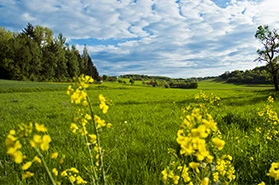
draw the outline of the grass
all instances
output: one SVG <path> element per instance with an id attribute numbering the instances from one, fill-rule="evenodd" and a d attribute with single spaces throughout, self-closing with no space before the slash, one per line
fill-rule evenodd
<path id="1" fill-rule="evenodd" d="M 97 102 L 98 95 L 102 94 L 112 101 L 108 114 L 104 115 L 105 120 L 113 124 L 112 128 L 106 132 L 102 133 L 102 142 L 105 149 L 105 164 L 108 169 L 110 184 L 161 184 L 161 172 L 169 161 L 168 148 L 177 148 L 176 140 L 176 133 L 181 122 L 182 109 L 195 101 L 194 96 L 201 90 L 209 94 L 214 93 L 221 97 L 220 105 L 210 111 L 227 141 L 223 152 L 233 156 L 233 162 L 237 172 L 237 178 L 238 184 L 256 184 L 262 181 L 273 183 L 266 175 L 271 163 L 279 160 L 278 141 L 272 141 L 267 145 L 260 139 L 260 135 L 253 131 L 257 127 L 262 126 L 263 122 L 256 113 L 263 108 L 269 94 L 277 98 L 271 86 L 251 86 L 227 84 L 207 80 L 199 83 L 198 89 L 187 90 L 183 89 L 170 89 L 145 87 L 138 83 L 134 85 L 109 82 L 92 85 L 88 92 L 97 114 L 101 114 Z M 21 82 L 0 80 L 0 141 L 3 143 L 10 129 L 14 128 L 19 123 L 37 122 L 45 124 L 52 138 L 51 146 L 53 151 L 57 150 L 67 155 L 64 167 L 76 166 L 86 178 L 87 173 L 83 166 L 90 165 L 85 163 L 87 156 L 82 150 L 81 139 L 72 134 L 69 129 L 74 109 L 66 93 L 68 84 L 28 82 Z M 6 154 L 5 148 L 1 147 L 0 152 L 0 184 L 19 184 L 20 174 L 19 166 L 15 165 Z M 49 184 L 48 177 L 37 175 L 42 173 L 39 167 L 34 167 L 37 176 L 33 178 L 37 184 Z M 278 107 L 277 100 L 274 107 Z"/>

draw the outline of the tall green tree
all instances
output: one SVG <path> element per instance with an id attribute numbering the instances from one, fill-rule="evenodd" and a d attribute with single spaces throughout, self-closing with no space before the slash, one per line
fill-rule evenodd
<path id="1" fill-rule="evenodd" d="M 57 38 L 54 39 L 54 43 L 56 48 L 54 54 L 56 55 L 57 59 L 57 67 L 55 71 L 55 77 L 56 81 L 67 81 L 67 77 L 69 77 L 67 67 L 67 61 L 65 55 L 65 48 L 64 43 L 65 45 L 66 38 L 60 33 Z"/>
<path id="2" fill-rule="evenodd" d="M 43 81 L 54 81 L 55 79 L 55 73 L 57 66 L 58 59 L 56 55 L 57 48 L 54 42 L 53 42 L 49 45 L 47 46 L 42 49 L 43 56 L 42 59 L 42 77 Z"/>
<path id="3" fill-rule="evenodd" d="M 72 46 L 71 50 L 68 46 L 66 52 L 67 66 L 69 76 L 72 80 L 73 77 L 75 77 L 79 76 L 80 71 L 79 70 L 79 64 L 78 55 L 75 54 L 78 53 L 77 48 L 76 50 L 75 46 Z"/>
<path id="4" fill-rule="evenodd" d="M 46 27 L 41 27 L 43 26 L 36 25 L 34 29 L 35 35 L 35 39 L 38 44 L 41 48 L 51 44 L 53 38 L 53 34 L 52 30 Z"/>
<path id="5" fill-rule="evenodd" d="M 264 25 L 266 26 L 259 26 L 256 32 L 255 37 L 256 38 L 260 41 L 263 47 L 262 49 L 258 49 L 257 51 L 258 55 L 258 58 L 254 61 L 262 61 L 266 62 L 266 66 L 272 77 L 273 82 L 274 86 L 276 92 L 277 91 L 279 90 L 278 84 L 278 80 L 279 62 L 278 64 L 279 56 L 279 35 L 276 30 L 270 30 L 269 25 Z"/>
<path id="6" fill-rule="evenodd" d="M 89 54 L 88 53 L 86 46 L 85 44 L 83 51 L 81 67 L 83 68 L 81 69 L 82 73 L 83 73 L 87 75 L 92 76 L 93 79 L 98 80 L 99 78 L 99 74 L 96 67 L 93 62 Z"/>
<path id="7" fill-rule="evenodd" d="M 11 77 L 11 73 L 10 66 L 13 61 L 11 58 L 13 51 L 10 44 L 10 40 L 12 39 L 13 35 L 11 32 L 7 31 L 2 27 L 0 27 L 0 78 L 3 79 L 10 79 Z"/>
<path id="8" fill-rule="evenodd" d="M 30 38 L 33 39 L 35 39 L 35 31 L 34 26 L 30 23 L 28 23 L 26 27 L 26 29 L 25 27 L 22 31 L 22 34 L 24 34 Z"/>
<path id="9" fill-rule="evenodd" d="M 26 35 L 22 34 L 21 34 L 16 37 L 15 38 L 13 43 L 12 43 L 14 54 L 13 58 L 15 69 L 13 73 L 13 79 L 18 80 L 28 80 L 37 81 L 41 71 L 41 51 L 38 46 L 36 42 Z"/>
<path id="10" fill-rule="evenodd" d="M 87 51 L 86 46 L 85 47 L 82 56 L 74 46 L 70 47 L 66 42 L 66 38 L 60 33 L 57 37 L 53 37 L 53 33 L 51 29 L 37 25 L 35 27 L 29 22 L 26 27 L 19 33 L 12 33 L 0 27 L 0 78 L 3 79 L 24 80 L 41 81 L 68 81 L 77 76 L 83 73 L 84 74 L 89 75 L 98 80 L 98 71 Z"/>

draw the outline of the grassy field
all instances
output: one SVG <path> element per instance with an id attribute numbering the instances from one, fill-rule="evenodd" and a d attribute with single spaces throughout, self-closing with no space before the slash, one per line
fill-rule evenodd
<path id="1" fill-rule="evenodd" d="M 112 123 L 113 127 L 102 134 L 102 141 L 105 152 L 104 162 L 109 174 L 110 184 L 125 184 L 129 185 L 144 184 L 148 185 L 155 184 L 162 184 L 161 177 L 161 172 L 169 162 L 168 148 L 177 148 L 176 133 L 181 123 L 182 109 L 195 102 L 194 96 L 201 91 L 209 94 L 214 93 L 221 98 L 219 105 L 210 110 L 222 133 L 226 142 L 223 152 L 232 155 L 236 173 L 236 184 L 257 184 L 264 180 L 268 184 L 274 184 L 273 180 L 266 175 L 272 162 L 279 161 L 278 138 L 266 143 L 261 138 L 261 134 L 254 131 L 258 127 L 263 127 L 265 123 L 258 115 L 258 111 L 263 109 L 268 96 L 272 95 L 275 99 L 274 105 L 275 111 L 279 111 L 277 96 L 273 91 L 271 86 L 250 86 L 226 84 L 209 80 L 199 82 L 198 89 L 187 90 L 183 89 L 169 89 L 148 87 L 142 86 L 140 82 L 133 85 L 108 82 L 92 85 L 88 91 L 90 97 L 93 103 L 95 112 L 101 115 L 97 100 L 99 94 L 103 94 L 106 98 L 113 101 L 107 114 L 103 116 L 106 121 Z M 73 117 L 74 109 L 66 92 L 68 84 L 28 82 L 21 82 L 0 80 L 0 141 L 3 143 L 10 129 L 14 128 L 17 124 L 22 123 L 36 122 L 45 124 L 52 139 L 50 152 L 55 151 L 66 154 L 65 168 L 73 166 L 77 167 L 86 179 L 88 175 L 84 167 L 87 156 L 82 149 L 81 139 L 71 133 L 69 128 Z M 20 184 L 21 172 L 19 165 L 12 162 L 6 151 L 4 144 L 2 144 L 0 150 L 0 184 Z M 33 171 L 37 172 L 32 181 L 27 181 L 22 184 L 51 184 L 47 176 L 43 174 L 40 168 L 34 166 Z"/>

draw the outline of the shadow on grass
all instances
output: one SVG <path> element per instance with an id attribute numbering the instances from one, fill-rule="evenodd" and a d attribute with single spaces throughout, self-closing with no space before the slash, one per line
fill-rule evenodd
<path id="1" fill-rule="evenodd" d="M 274 91 L 275 90 L 256 90 L 252 92 L 256 93 L 254 94 L 249 94 L 237 96 L 232 97 L 222 98 L 222 104 L 229 106 L 239 106 L 252 105 L 262 103 L 266 103 L 268 97 L 271 96 L 276 100 L 277 99 L 279 99 L 279 93 Z"/>

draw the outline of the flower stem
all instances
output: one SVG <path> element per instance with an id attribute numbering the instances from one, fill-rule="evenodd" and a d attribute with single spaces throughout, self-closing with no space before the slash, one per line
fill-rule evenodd
<path id="1" fill-rule="evenodd" d="M 96 181 L 97 177 L 94 165 L 94 162 L 92 156 L 92 152 L 88 144 L 86 143 L 88 143 L 88 139 L 86 135 L 84 137 L 88 151 L 90 159 L 91 164 L 91 168 L 93 169 L 91 169 L 93 173 L 91 179 L 92 177 L 93 183 L 94 185 L 96 184 L 98 185 L 98 181 Z"/>
<path id="2" fill-rule="evenodd" d="M 90 100 L 90 99 L 87 95 L 86 99 L 87 97 L 88 104 L 90 109 L 92 120 L 93 126 L 94 124 L 94 129 L 96 134 L 96 138 L 98 147 L 99 159 L 100 163 L 100 167 L 102 171 L 102 181 L 104 185 L 106 185 L 105 175 L 105 171 L 103 165 L 103 156 L 101 150 L 101 146 L 99 134 L 96 124 L 94 120 L 94 113 Z"/>
<path id="3" fill-rule="evenodd" d="M 56 184 L 55 180 L 54 180 L 52 175 L 45 161 L 43 156 L 38 148 L 35 148 L 35 149 L 37 153 L 41 159 L 46 170 L 53 185 L 57 185 Z"/>

